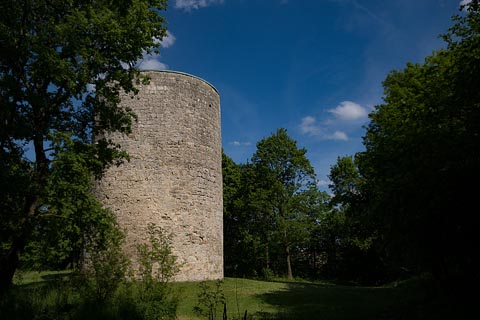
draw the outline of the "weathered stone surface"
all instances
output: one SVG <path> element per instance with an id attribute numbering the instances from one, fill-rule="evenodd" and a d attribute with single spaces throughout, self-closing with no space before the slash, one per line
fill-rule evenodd
<path id="1" fill-rule="evenodd" d="M 128 137 L 117 134 L 113 136 L 130 155 L 131 160 L 118 167 L 112 167 L 97 185 L 96 193 L 100 200 L 117 215 L 120 225 L 127 230 L 126 252 L 132 259 L 135 266 L 136 244 L 146 240 L 146 225 L 151 222 L 160 226 L 173 235 L 173 250 L 181 266 L 180 273 L 176 276 L 175 281 L 193 281 L 223 278 L 223 224 L 220 109 L 220 99 L 217 91 L 208 83 L 191 75 L 168 71 L 147 71 L 151 79 L 148 85 L 141 86 L 139 94 L 132 99 L 126 96 L 122 98 L 122 104 L 132 108 L 139 118 L 133 126 L 133 132 Z"/>

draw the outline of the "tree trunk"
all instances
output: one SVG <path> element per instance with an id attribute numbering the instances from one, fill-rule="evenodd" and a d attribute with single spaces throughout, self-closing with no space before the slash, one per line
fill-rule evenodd
<path id="1" fill-rule="evenodd" d="M 267 241 L 265 248 L 266 265 L 265 266 L 266 269 L 270 269 L 270 264 L 269 249 L 269 245 Z"/>
<path id="2" fill-rule="evenodd" d="M 24 211 L 24 215 L 19 224 L 19 232 L 13 240 L 10 249 L 6 255 L 0 259 L 0 298 L 5 295 L 12 284 L 13 277 L 18 267 L 20 256 L 25 248 L 28 238 L 31 232 L 30 219 L 34 214 L 38 204 L 38 199 L 37 195 L 32 197 L 27 197 Z"/>
<path id="3" fill-rule="evenodd" d="M 37 133 L 33 140 L 36 160 L 35 177 L 32 182 L 34 185 L 32 194 L 26 194 L 23 215 L 18 222 L 18 232 L 14 237 L 8 253 L 3 257 L 1 257 L 0 266 L 0 297 L 3 297 L 11 286 L 14 274 L 19 265 L 20 255 L 24 250 L 32 230 L 31 221 L 39 205 L 40 201 L 39 193 L 41 194 L 40 189 L 45 188 L 48 172 L 48 161 L 43 148 L 43 135 Z M 40 115 L 35 117 L 40 119 Z M 41 130 L 35 130 L 37 132 L 41 132 Z M 37 129 L 38 125 L 34 126 Z M 44 126 L 38 126 L 41 128 Z"/>
<path id="4" fill-rule="evenodd" d="M 286 245 L 285 248 L 286 255 L 287 267 L 287 276 L 289 280 L 293 280 L 293 276 L 291 262 L 291 258 L 290 249 L 288 245 Z"/>
<path id="5" fill-rule="evenodd" d="M 289 280 L 293 280 L 293 275 L 291 263 L 291 255 L 290 248 L 289 244 L 287 231 L 286 226 L 283 231 L 283 242 L 286 256 L 287 268 L 287 277 Z"/>
<path id="6" fill-rule="evenodd" d="M 13 277 L 18 266 L 21 250 L 22 252 L 25 246 L 25 242 L 21 237 L 17 237 L 13 243 L 9 251 L 5 257 L 2 257 L 0 268 L 0 298 L 4 296 L 10 288 L 12 284 Z"/>

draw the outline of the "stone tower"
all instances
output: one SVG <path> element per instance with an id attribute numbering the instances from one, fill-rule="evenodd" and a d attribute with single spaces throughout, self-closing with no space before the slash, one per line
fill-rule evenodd
<path id="1" fill-rule="evenodd" d="M 122 105 L 132 108 L 139 120 L 132 125 L 132 132 L 128 137 L 117 134 L 113 137 L 130 155 L 130 162 L 126 162 L 120 166 L 110 168 L 97 186 L 96 193 L 103 204 L 115 213 L 121 227 L 127 230 L 125 253 L 132 258 L 135 266 L 136 245 L 147 238 L 146 227 L 150 222 L 160 226 L 172 234 L 172 249 L 181 267 L 179 274 L 175 277 L 175 281 L 192 281 L 218 279 L 223 278 L 223 206 L 221 157 L 220 101 L 218 91 L 206 81 L 188 74 L 170 71 L 146 71 L 150 79 L 150 84 L 141 86 L 138 95 L 133 98 L 127 97 L 122 98 Z"/>

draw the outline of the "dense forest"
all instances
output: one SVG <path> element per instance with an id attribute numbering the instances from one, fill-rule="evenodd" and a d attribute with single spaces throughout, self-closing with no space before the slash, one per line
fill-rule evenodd
<path id="1" fill-rule="evenodd" d="M 407 63 L 403 69 L 391 71 L 384 81 L 384 103 L 375 107 L 363 137 L 365 151 L 337 159 L 329 174 L 331 195 L 319 190 L 315 183 L 315 174 L 307 156 L 307 150 L 298 147 L 296 142 L 281 128 L 257 143 L 257 150 L 246 164 L 236 164 L 227 154 L 223 155 L 225 253 L 225 271 L 227 276 L 268 278 L 274 276 L 326 278 L 363 283 L 381 283 L 410 276 L 427 275 L 433 278 L 439 287 L 453 293 L 478 284 L 479 277 L 478 236 L 477 201 L 480 161 L 480 16 L 478 1 L 470 4 L 468 12 L 454 17 L 452 26 L 442 37 L 447 46 L 426 57 L 422 64 Z"/>

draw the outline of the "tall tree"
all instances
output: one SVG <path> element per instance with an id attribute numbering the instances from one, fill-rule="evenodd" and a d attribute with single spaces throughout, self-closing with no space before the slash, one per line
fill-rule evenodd
<path id="1" fill-rule="evenodd" d="M 358 202 L 362 196 L 362 187 L 364 182 L 354 158 L 349 156 L 338 157 L 336 162 L 330 169 L 329 178 L 331 182 L 330 187 L 334 195 L 332 200 L 334 204 L 341 203 L 351 203 Z"/>
<path id="2" fill-rule="evenodd" d="M 320 191 L 317 186 L 311 186 L 308 188 L 300 191 L 295 198 L 295 203 L 294 208 L 297 213 L 298 221 L 296 222 L 298 226 L 295 241 L 295 246 L 297 259 L 297 270 L 300 269 L 304 276 L 308 276 L 314 278 L 320 275 L 324 277 L 328 275 L 321 270 L 326 261 L 330 263 L 332 255 L 337 238 L 332 232 L 329 232 L 328 227 L 335 228 L 330 218 L 334 212 L 330 202 L 330 196 L 324 191 Z M 326 245 L 329 239 L 334 245 Z"/>
<path id="3" fill-rule="evenodd" d="M 8 185 L 2 184 L 2 198 L 15 205 L 8 208 L 2 207 L 1 217 L 2 227 L 9 230 L 8 243 L 2 243 L 0 262 L 0 291 L 4 293 L 10 285 L 21 254 L 30 239 L 39 217 L 47 215 L 49 191 L 52 175 L 52 162 L 61 154 L 70 149 L 85 156 L 84 166 L 97 177 L 101 176 L 104 168 L 125 156 L 118 146 L 101 136 L 105 132 L 129 133 L 133 115 L 132 111 L 119 107 L 119 92 L 136 93 L 134 79 L 139 79 L 139 71 L 134 66 L 144 53 L 158 50 L 158 42 L 166 33 L 165 22 L 158 11 L 166 9 L 167 0 L 128 0 L 123 1 L 99 0 L 5 0 L 0 2 L 0 88 L 0 155 L 2 174 L 8 178 Z M 28 148 L 34 152 L 29 156 L 25 153 Z M 92 144 L 93 136 L 97 136 L 96 143 Z"/>
<path id="4" fill-rule="evenodd" d="M 259 176 L 254 167 L 251 163 L 232 166 L 233 162 L 230 158 L 225 157 L 223 172 L 224 186 L 224 227 L 225 241 L 224 245 L 225 269 L 226 274 L 233 276 L 246 276 L 255 277 L 262 274 L 271 268 L 270 249 L 274 231 L 274 225 L 272 219 L 272 211 L 269 199 L 269 191 L 262 187 L 263 177 Z"/>
<path id="5" fill-rule="evenodd" d="M 336 278 L 368 284 L 377 284 L 388 281 L 398 275 L 397 270 L 393 270 L 385 257 L 384 242 L 378 231 L 380 218 L 373 214 L 369 207 L 369 192 L 366 188 L 368 184 L 360 169 L 360 153 L 354 157 L 346 156 L 337 158 L 337 162 L 331 167 L 329 178 L 331 182 L 330 187 L 334 194 L 331 200 L 333 208 L 324 218 L 321 225 L 322 236 L 321 240 L 326 250 L 327 261 L 324 267 L 327 274 Z"/>
<path id="6" fill-rule="evenodd" d="M 228 156 L 222 151 L 222 167 L 223 189 L 223 207 L 224 257 L 225 273 L 228 275 L 234 275 L 238 268 L 239 262 L 239 255 L 241 252 L 239 247 L 241 243 L 241 220 L 236 209 L 238 200 L 241 177 L 241 167 L 238 165 Z"/>
<path id="7" fill-rule="evenodd" d="M 379 223 L 379 233 L 388 247 L 391 257 L 404 266 L 416 271 L 430 271 L 445 285 L 467 284 L 467 279 L 478 281 L 479 260 L 476 250 L 479 242 L 475 233 L 478 229 L 474 210 L 477 206 L 475 185 L 479 179 L 480 153 L 480 34 L 480 19 L 479 2 L 475 0 L 468 5 L 468 11 L 453 18 L 454 24 L 444 36 L 448 48 L 436 52 L 426 58 L 423 64 L 408 64 L 404 70 L 391 72 L 384 82 L 385 94 L 385 103 L 377 107 L 371 118 L 364 140 L 366 151 L 359 155 L 359 168 L 367 183 L 366 187 L 370 193 L 369 208 Z"/>
<path id="8" fill-rule="evenodd" d="M 265 190 L 268 190 L 269 196 L 269 200 L 272 210 L 272 221 L 282 244 L 286 260 L 287 274 L 288 278 L 293 278 L 292 263 L 292 241 L 297 229 L 299 218 L 295 215 L 299 212 L 295 210 L 295 197 L 299 195 L 301 191 L 306 189 L 310 186 L 315 184 L 315 176 L 313 168 L 305 155 L 307 151 L 303 148 L 299 149 L 296 142 L 288 136 L 286 129 L 281 128 L 269 137 L 261 140 L 257 144 L 257 150 L 252 159 L 252 163 L 260 177 L 261 184 Z"/>

